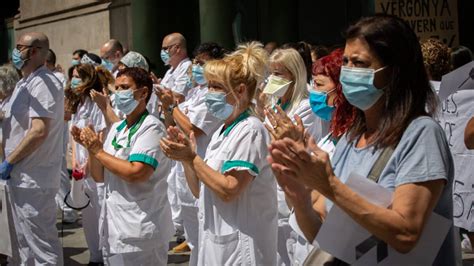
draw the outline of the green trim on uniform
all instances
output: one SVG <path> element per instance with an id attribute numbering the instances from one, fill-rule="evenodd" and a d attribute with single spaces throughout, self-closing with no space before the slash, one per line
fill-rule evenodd
<path id="1" fill-rule="evenodd" d="M 151 166 L 155 169 L 158 167 L 158 161 L 154 158 L 145 154 L 130 154 L 128 160 L 130 162 L 142 162 Z"/>
<path id="2" fill-rule="evenodd" d="M 280 105 L 283 111 L 287 111 L 285 110 L 289 107 L 290 103 L 289 101 L 282 105 L 281 104 L 281 98 L 279 98 L 275 106 L 273 106 L 273 110 L 276 111 L 277 109 L 276 110 L 276 105 Z"/>
<path id="3" fill-rule="evenodd" d="M 252 171 L 258 175 L 259 174 L 259 170 L 256 165 L 253 164 L 249 162 L 240 160 L 235 160 L 231 161 L 225 161 L 221 168 L 221 173 L 224 173 L 230 169 L 234 168 L 235 167 L 242 167 L 250 169 Z"/>
<path id="4" fill-rule="evenodd" d="M 240 122 L 245 119 L 249 117 L 250 116 L 250 112 L 247 110 L 242 113 L 225 129 L 223 133 L 225 138 L 226 137 L 227 137 L 232 129 Z"/>
<path id="5" fill-rule="evenodd" d="M 130 147 L 130 142 L 132 137 L 138 130 L 149 113 L 146 109 L 145 111 L 141 116 L 139 120 L 133 125 L 131 127 L 129 132 L 128 137 L 127 147 Z M 116 129 L 117 132 L 112 141 L 112 146 L 117 150 L 124 148 L 123 146 L 117 143 L 117 133 L 121 131 L 126 125 L 126 118 Z"/>

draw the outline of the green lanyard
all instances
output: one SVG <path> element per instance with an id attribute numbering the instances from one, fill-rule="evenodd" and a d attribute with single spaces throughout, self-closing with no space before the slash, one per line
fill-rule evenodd
<path id="1" fill-rule="evenodd" d="M 130 142 L 133 135 L 137 132 L 139 128 L 142 124 L 148 114 L 148 112 L 146 109 L 145 111 L 140 118 L 130 129 L 128 136 L 128 140 L 127 147 L 130 147 Z M 117 132 L 112 141 L 112 145 L 116 151 L 117 150 L 124 148 L 123 146 L 117 143 L 117 133 L 119 133 L 126 125 L 126 120 L 124 120 L 121 125 L 120 124 L 117 128 Z"/>

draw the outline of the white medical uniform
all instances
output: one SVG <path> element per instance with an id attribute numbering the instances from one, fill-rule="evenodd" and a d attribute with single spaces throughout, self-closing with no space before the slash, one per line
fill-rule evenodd
<path id="1" fill-rule="evenodd" d="M 190 88 L 187 86 L 188 76 L 187 72 L 192 63 L 189 58 L 185 58 L 175 68 L 171 67 L 166 73 L 160 84 L 176 93 L 180 94 L 186 97 L 188 92 Z"/>
<path id="2" fill-rule="evenodd" d="M 160 84 L 169 89 L 186 97 L 189 89 L 187 85 L 188 77 L 187 72 L 192 63 L 189 58 L 185 58 L 180 62 L 176 68 L 171 67 L 166 73 Z M 182 234 L 183 230 L 183 221 L 181 215 L 181 206 L 178 201 L 177 190 L 176 169 L 177 168 L 173 167 L 167 178 L 168 186 L 168 197 L 170 202 L 172 213 L 172 217 L 175 228 L 178 234 Z"/>
<path id="3" fill-rule="evenodd" d="M 171 219 L 171 213 L 166 191 L 167 187 L 166 177 L 170 170 L 171 162 L 162 152 L 158 143 L 165 133 L 164 125 L 154 115 L 144 115 L 135 125 L 127 129 L 125 120 L 113 124 L 104 144 L 104 150 L 115 157 L 132 162 L 140 162 L 150 165 L 155 170 L 147 181 L 136 183 L 129 183 L 104 168 L 105 197 L 100 219 L 100 232 L 104 255 L 104 263 L 110 265 L 117 265 L 123 263 L 122 265 L 165 265 L 167 261 L 168 242 L 173 234 L 173 225 Z"/>
<path id="4" fill-rule="evenodd" d="M 198 219 L 200 228 L 199 237 L 199 250 L 198 265 L 275 265 L 277 250 L 277 205 L 276 182 L 266 158 L 268 154 L 267 146 L 270 142 L 270 138 L 266 129 L 259 119 L 244 112 L 230 125 L 224 131 L 222 125 L 213 135 L 206 152 L 205 162 L 212 168 L 224 174 L 232 170 L 246 171 L 254 177 L 252 181 L 233 202 L 224 202 L 211 190 L 201 182 Z"/>
<path id="5" fill-rule="evenodd" d="M 99 219 L 103 198 L 104 191 L 102 183 L 96 183 L 86 170 L 86 176 L 84 182 L 84 191 L 89 196 L 90 202 L 89 206 L 81 210 L 82 214 L 82 223 L 86 240 L 90 253 L 90 262 L 103 262 L 101 248 L 99 244 Z M 78 106 L 76 113 L 72 116 L 72 124 L 79 128 L 83 128 L 87 126 L 92 125 L 97 133 L 106 129 L 106 123 L 102 113 L 96 103 L 93 102 L 89 97 L 85 97 L 84 102 Z M 75 162 L 78 167 L 80 167 L 86 163 L 88 159 L 88 151 L 81 145 L 75 142 Z"/>
<path id="6" fill-rule="evenodd" d="M 69 126 L 66 120 L 64 124 L 63 135 L 63 156 L 61 164 L 61 170 L 60 185 L 59 190 L 55 198 L 57 204 L 60 209 L 63 213 L 63 221 L 68 222 L 75 222 L 77 219 L 77 215 L 76 211 L 64 204 L 64 199 L 66 195 L 71 189 L 69 173 L 67 167 L 67 152 L 69 140 Z M 65 88 L 67 81 L 64 74 L 55 70 L 53 73 L 55 76 L 61 82 L 63 90 Z"/>
<path id="7" fill-rule="evenodd" d="M 277 265 L 291 265 L 290 257 L 288 253 L 288 248 L 293 241 L 291 236 L 295 234 L 289 225 L 288 221 L 290 214 L 290 210 L 287 204 L 284 192 L 279 185 L 277 185 L 278 203 L 279 216 L 278 223 L 278 254 Z M 302 120 L 305 130 L 318 141 L 324 136 L 326 135 L 329 129 L 329 123 L 321 119 L 312 112 L 309 100 L 306 98 L 300 101 L 299 105 L 291 110 L 287 110 L 287 105 L 282 107 L 283 110 L 287 112 L 287 116 L 295 123 L 294 114 L 298 115 Z"/>
<path id="8" fill-rule="evenodd" d="M 289 224 L 292 230 L 291 234 L 291 238 L 288 242 L 288 251 L 290 260 L 292 265 L 297 266 L 302 265 L 313 248 L 319 248 L 315 240 L 313 243 L 309 243 L 297 223 L 296 217 L 294 212 L 291 212 L 289 219 Z M 331 139 L 332 135 L 328 134 L 318 143 L 318 147 L 329 154 L 330 159 L 332 158 L 335 150 L 335 142 Z"/>
<path id="9" fill-rule="evenodd" d="M 46 67 L 42 66 L 29 75 L 18 82 L 12 95 L 11 100 L 7 103 L 5 117 L 3 124 L 3 140 L 6 158 L 14 151 L 27 134 L 33 118 L 49 118 L 48 135 L 42 144 L 33 152 L 14 165 L 10 178 L 7 183 L 9 187 L 17 241 L 13 243 L 15 252 L 12 264 L 22 264 L 63 265 L 63 259 L 62 249 L 57 235 L 56 222 L 56 207 L 55 196 L 59 188 L 60 174 L 62 155 L 64 120 L 64 93 L 59 80 Z"/>
<path id="10" fill-rule="evenodd" d="M 197 153 L 201 158 L 205 158 L 206 149 L 214 132 L 222 125 L 222 121 L 214 117 L 207 109 L 204 98 L 208 90 L 207 87 L 198 86 L 188 91 L 188 99 L 179 105 L 179 109 L 187 116 L 192 124 L 202 130 L 204 134 L 196 138 L 197 146 Z M 190 265 L 196 265 L 198 253 L 198 237 L 199 229 L 197 216 L 198 212 L 198 201 L 189 189 L 183 167 L 181 163 L 177 162 L 175 166 L 178 202 L 181 206 L 181 216 L 183 220 L 183 225 L 188 245 L 191 249 Z"/>

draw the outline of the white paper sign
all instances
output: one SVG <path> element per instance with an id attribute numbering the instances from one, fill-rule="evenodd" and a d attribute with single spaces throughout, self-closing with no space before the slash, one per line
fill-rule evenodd
<path id="1" fill-rule="evenodd" d="M 439 114 L 439 123 L 444 128 L 454 161 L 455 169 L 455 177 L 453 185 L 453 196 L 454 210 L 453 208 L 454 223 L 456 226 L 461 227 L 469 231 L 474 231 L 474 150 L 468 150 L 464 143 L 464 130 L 470 118 L 474 116 L 474 90 L 465 90 L 454 93 L 448 96 L 442 103 Z"/>
<path id="2" fill-rule="evenodd" d="M 410 252 L 406 254 L 401 254 L 383 242 L 377 239 L 365 229 L 357 223 L 338 207 L 334 205 L 331 209 L 315 240 L 319 243 L 321 249 L 350 264 L 357 265 L 432 265 L 432 264 L 453 222 L 435 213 L 432 214 L 426 225 L 419 241 L 415 248 Z M 372 203 L 386 207 L 390 205 L 392 196 L 392 192 L 365 178 L 356 174 L 352 174 L 348 179 L 346 183 L 349 187 Z"/>
<path id="3" fill-rule="evenodd" d="M 5 181 L 0 181 L 0 254 L 3 254 L 12 257 L 11 237 L 10 233 L 9 220 L 9 214 L 11 217 L 10 211 L 7 194 L 7 187 Z"/>

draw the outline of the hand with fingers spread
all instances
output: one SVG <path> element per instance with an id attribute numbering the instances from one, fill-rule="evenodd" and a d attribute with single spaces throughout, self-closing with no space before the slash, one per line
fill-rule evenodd
<path id="1" fill-rule="evenodd" d="M 269 121 L 271 126 L 266 123 L 264 124 L 274 140 L 280 140 L 284 138 L 289 138 L 299 142 L 304 142 L 304 128 L 303 123 L 301 119 L 298 115 L 295 115 L 296 124 L 289 118 L 279 105 L 276 106 L 276 112 L 271 108 L 265 108 L 265 114 Z"/>
<path id="2" fill-rule="evenodd" d="M 191 131 L 189 137 L 188 137 L 181 131 L 176 127 L 169 127 L 167 131 L 168 132 L 168 136 L 161 139 L 160 144 L 162 150 L 166 156 L 174 160 L 185 162 L 191 162 L 196 156 L 196 141 L 193 130 Z"/>
<path id="3" fill-rule="evenodd" d="M 101 132 L 98 134 L 95 132 L 92 126 L 87 126 L 89 127 L 85 127 L 81 130 L 80 137 L 82 144 L 90 153 L 94 155 L 96 154 L 103 149 L 103 133 Z"/>
<path id="4" fill-rule="evenodd" d="M 312 189 L 316 189 L 324 195 L 327 193 L 331 193 L 330 179 L 335 177 L 328 154 L 319 148 L 312 137 L 310 137 L 308 143 L 308 148 L 306 148 L 304 144 L 288 138 L 281 140 L 273 141 L 269 148 L 271 157 L 271 164 L 273 171 L 298 182 Z"/>
<path id="5" fill-rule="evenodd" d="M 158 88 L 155 92 L 161 102 L 162 106 L 162 108 L 166 110 L 169 106 L 173 104 L 174 100 L 173 95 L 171 90 L 166 89 Z"/>
<path id="6" fill-rule="evenodd" d="M 102 110 L 106 109 L 109 104 L 110 106 L 110 101 L 107 89 L 103 87 L 102 92 L 99 92 L 95 90 L 91 90 L 90 95 L 91 99 L 96 103 L 98 107 Z"/>

